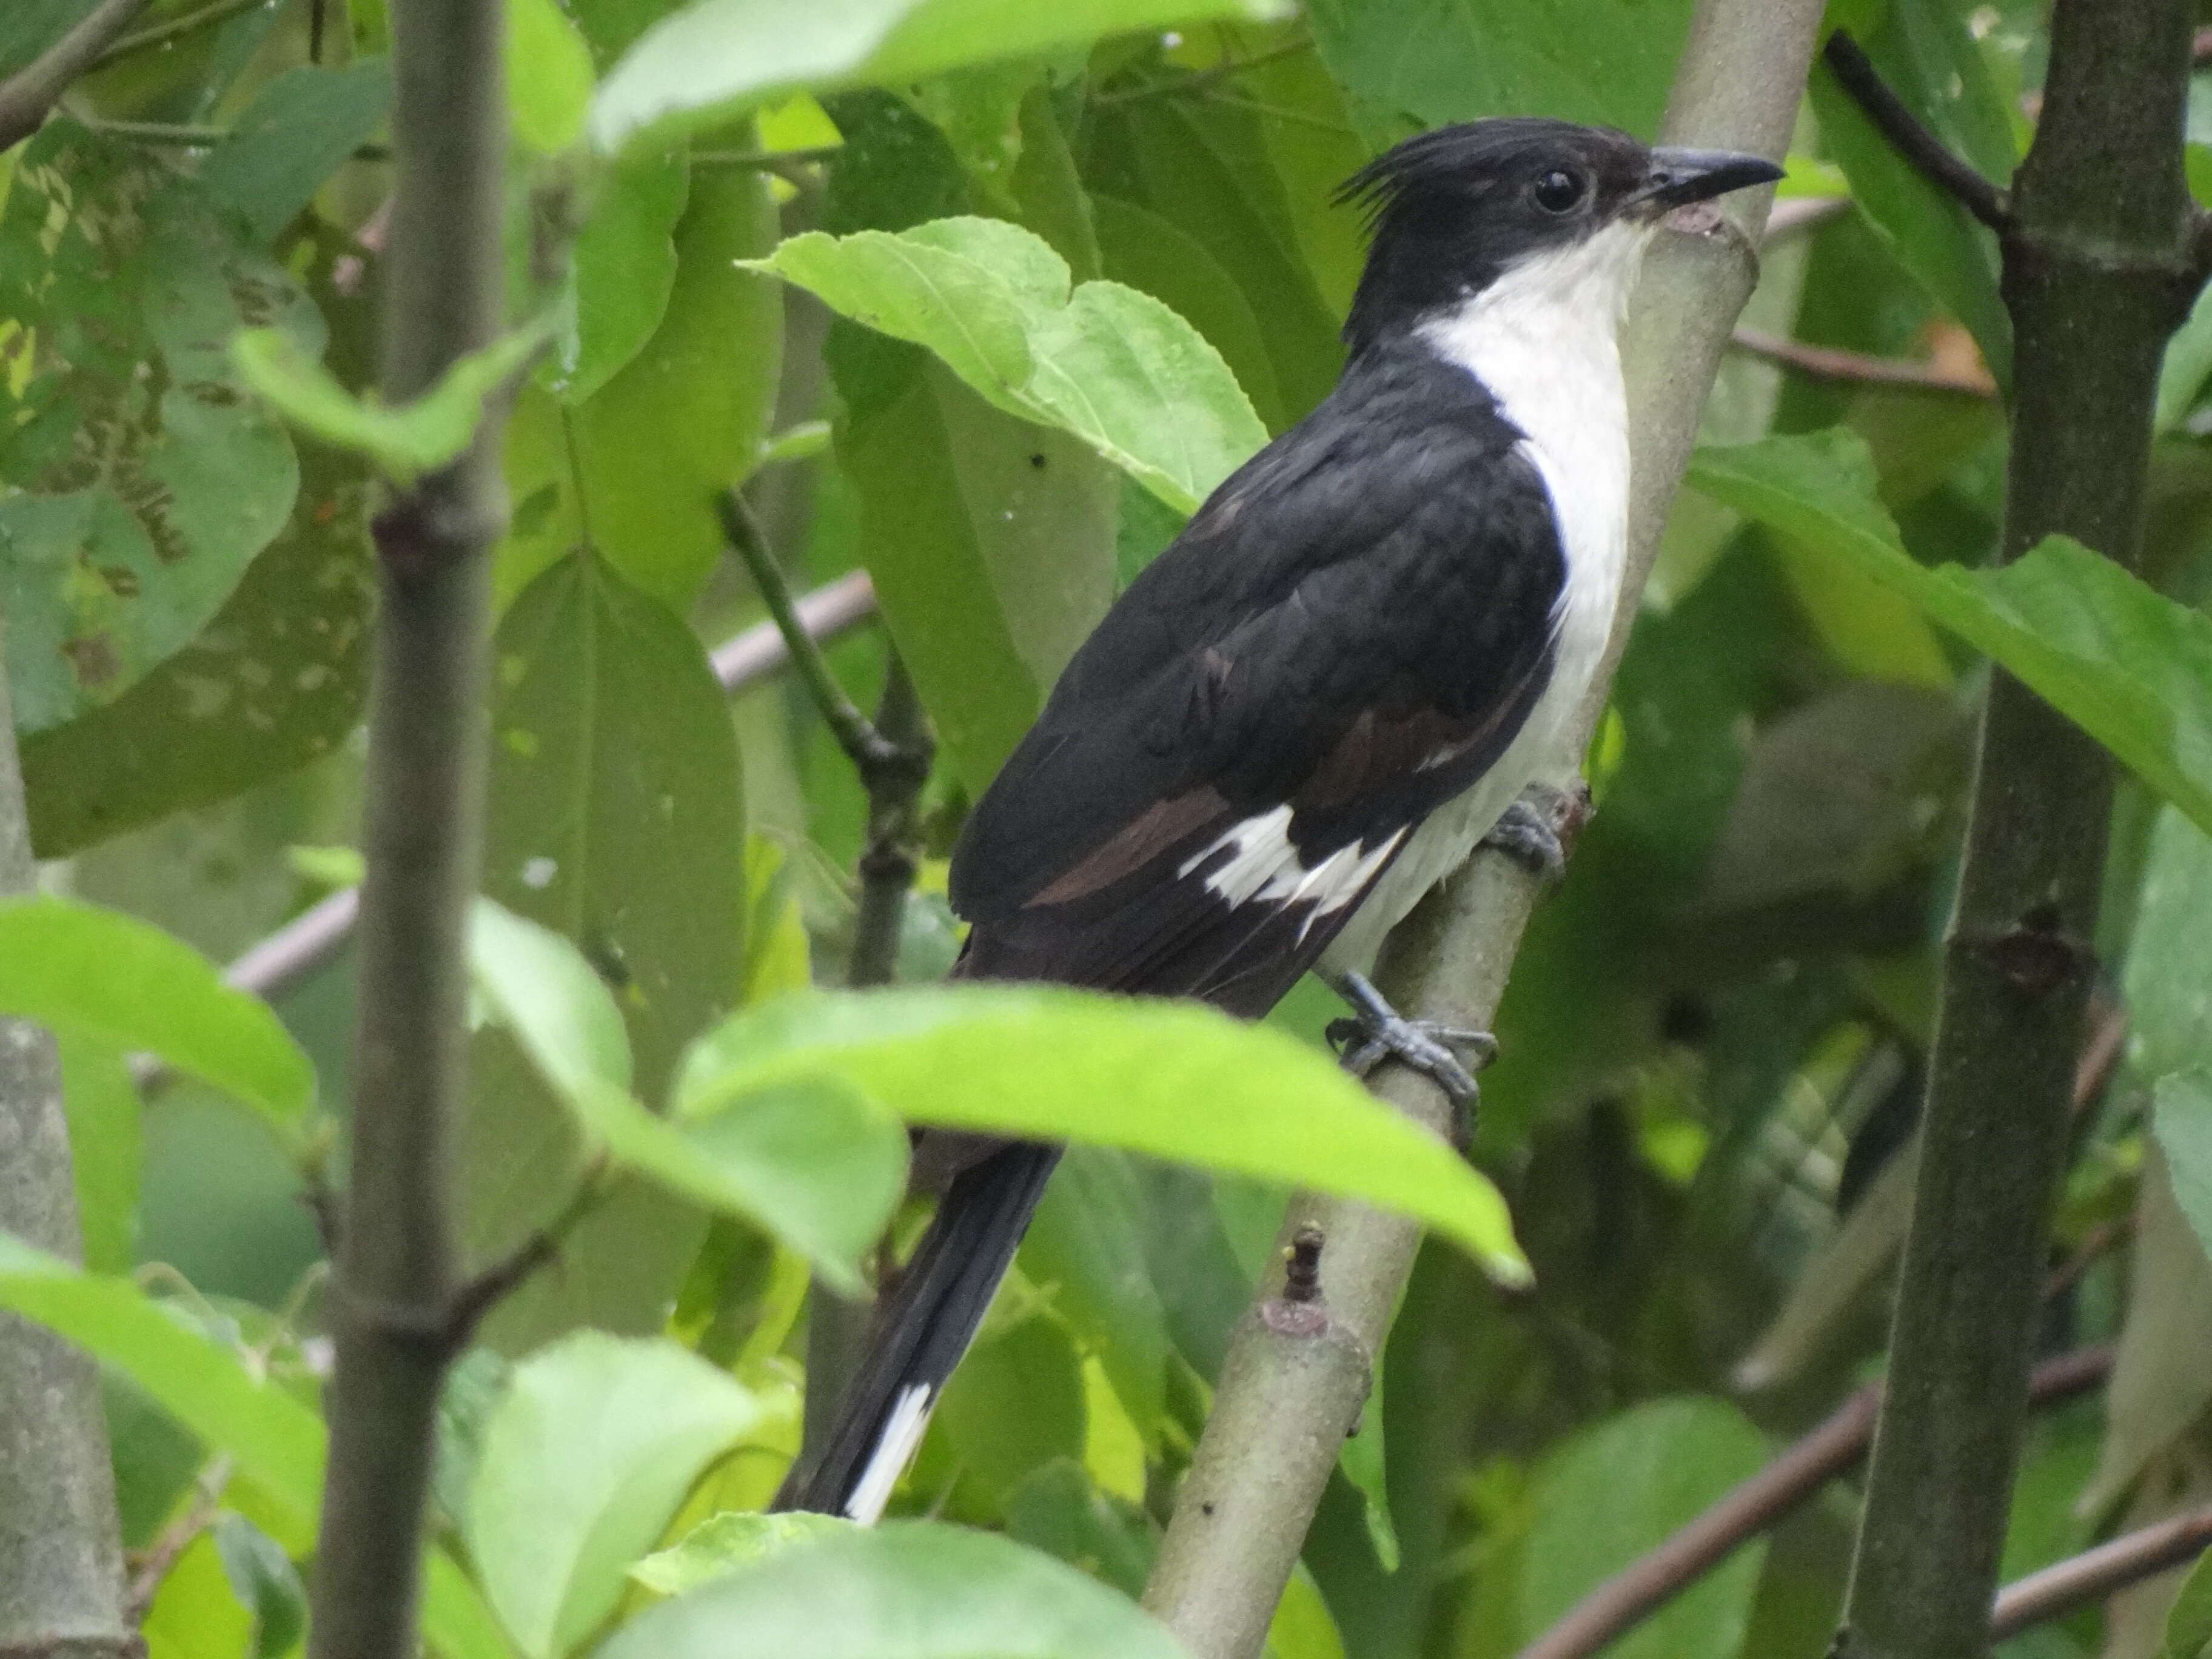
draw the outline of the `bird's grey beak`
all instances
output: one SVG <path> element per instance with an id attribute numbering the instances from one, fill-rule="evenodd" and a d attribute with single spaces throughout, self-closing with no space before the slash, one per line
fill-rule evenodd
<path id="1" fill-rule="evenodd" d="M 1704 201 L 1741 188 L 1778 180 L 1784 176 L 1784 168 L 1761 157 L 1735 152 L 1674 148 L 1653 149 L 1645 181 L 1631 199 L 1631 204 L 1655 216 L 1690 204 Z"/>

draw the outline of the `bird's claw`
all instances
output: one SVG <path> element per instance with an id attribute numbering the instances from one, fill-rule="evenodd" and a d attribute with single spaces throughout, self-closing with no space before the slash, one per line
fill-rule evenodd
<path id="1" fill-rule="evenodd" d="M 1503 853 L 1546 883 L 1556 882 L 1564 875 L 1566 855 L 1563 842 L 1547 805 L 1532 798 L 1534 791 L 1513 801 L 1484 836 L 1481 844 Z"/>
<path id="2" fill-rule="evenodd" d="M 1364 1079 L 1385 1060 L 1395 1060 L 1430 1078 L 1445 1094 L 1453 1109 L 1453 1140 L 1463 1152 L 1472 1141 L 1480 1092 L 1473 1071 L 1487 1065 L 1498 1052 L 1496 1037 L 1486 1030 L 1401 1017 L 1362 974 L 1346 973 L 1337 988 L 1353 1011 L 1350 1016 L 1331 1022 L 1325 1032 L 1346 1072 Z"/>

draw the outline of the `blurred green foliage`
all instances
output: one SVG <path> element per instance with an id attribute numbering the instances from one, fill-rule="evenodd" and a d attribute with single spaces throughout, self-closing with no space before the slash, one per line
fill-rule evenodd
<path id="1" fill-rule="evenodd" d="M 2102 948 L 2131 1046 L 2084 1112 L 2059 1219 L 2050 1349 L 2119 1346 L 2105 1405 L 2041 1419 L 2019 1474 L 2007 1577 L 2212 1493 L 2212 307 L 2178 337 L 2160 389 L 2143 583 L 2055 543 L 1992 574 L 2009 346 L 1989 237 L 1883 145 L 1817 70 L 1797 133 L 1795 176 L 1841 210 L 1770 241 L 1750 319 L 1842 357 L 1727 365 L 1589 768 L 1601 811 L 1529 929 L 1486 1080 L 1476 1174 L 1411 1152 L 1328 1069 L 1320 1029 L 1335 1009 L 1310 985 L 1273 1029 L 1015 994 L 802 999 L 844 977 L 866 800 L 818 713 L 793 684 L 731 698 L 708 648 L 763 614 L 741 565 L 724 558 L 717 493 L 744 488 L 775 553 L 799 587 L 857 568 L 874 581 L 880 622 L 835 644 L 834 673 L 865 706 L 896 640 L 940 741 L 901 977 L 933 981 L 957 949 L 943 856 L 992 774 L 1111 597 L 1228 468 L 1326 393 L 1362 249 L 1334 186 L 1387 142 L 1444 120 L 1507 112 L 1656 128 L 1690 16 L 1686 0 L 529 0 L 513 8 L 506 465 L 473 1093 L 455 1180 L 463 1233 L 479 1261 L 587 1199 L 558 1261 L 498 1310 L 456 1372 L 443 1414 L 426 1632 L 447 1656 L 899 1651 L 1135 1655 L 1162 1639 L 1128 1605 L 1139 1590 L 1291 1180 L 1334 1180 L 1418 1208 L 1447 1232 L 1426 1249 L 1272 1638 L 1279 1659 L 1508 1659 L 1584 1591 L 1829 1411 L 1876 1363 L 1958 828 L 1971 710 L 1991 653 L 2106 743 L 2133 769 L 2116 819 Z M 275 0 L 122 51 L 0 166 L 0 613 L 44 878 L 59 899 L 0 911 L 0 1003 L 61 1035 L 87 1266 L 0 1243 L 0 1303 L 69 1334 L 105 1364 L 127 1541 L 209 1509 L 146 1626 L 163 1659 L 296 1652 L 328 1365 L 321 1237 L 309 1200 L 343 1167 L 350 966 L 343 957 L 254 999 L 222 989 L 206 960 L 234 956 L 322 894 L 288 850 L 345 842 L 357 795 L 376 467 L 421 465 L 467 435 L 482 384 L 453 405 L 374 406 L 374 293 L 391 181 L 381 0 Z M 795 1449 L 810 1261 L 850 1283 L 898 1206 L 899 1118 L 1073 1134 L 1065 1163 L 894 1512 L 871 1536 L 756 1516 Z M 1905 101 L 1994 180 L 2033 134 L 2042 9 L 2025 1 L 1889 0 L 1849 9 Z M 1848 1477 L 1610 1651 L 1674 1659 L 1814 1655 L 1830 1634 L 1852 1528 Z M 2212 1591 L 2166 1579 L 2018 1638 L 2008 1659 L 2197 1654 Z M 30 60 L 88 1 L 0 7 L 0 74 Z M 2212 73 L 2192 98 L 2191 169 L 2212 156 Z M 155 0 L 140 28 L 198 17 L 198 0 Z M 138 1050 L 187 1075 L 134 1086 Z"/>

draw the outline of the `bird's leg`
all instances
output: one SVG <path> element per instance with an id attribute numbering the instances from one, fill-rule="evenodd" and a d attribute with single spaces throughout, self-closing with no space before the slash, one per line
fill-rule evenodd
<path id="1" fill-rule="evenodd" d="M 1497 1041 L 1490 1032 L 1430 1021 L 1408 1019 L 1399 1013 L 1362 973 L 1348 971 L 1328 976 L 1329 984 L 1353 1011 L 1350 1016 L 1329 1024 L 1327 1037 L 1337 1048 L 1344 1068 L 1363 1079 L 1386 1059 L 1395 1059 L 1430 1078 L 1444 1091 L 1453 1108 L 1453 1140 L 1462 1152 L 1472 1143 L 1480 1091 L 1472 1071 L 1488 1064 L 1496 1054 Z M 1460 1049 L 1468 1050 L 1472 1066 L 1460 1057 Z"/>
<path id="2" fill-rule="evenodd" d="M 1565 838 L 1577 830 L 1590 810 L 1587 788 L 1579 785 L 1570 790 L 1547 784 L 1532 784 L 1508 807 L 1483 838 L 1482 845 L 1501 851 L 1544 881 L 1557 881 L 1564 873 L 1565 857 Z"/>

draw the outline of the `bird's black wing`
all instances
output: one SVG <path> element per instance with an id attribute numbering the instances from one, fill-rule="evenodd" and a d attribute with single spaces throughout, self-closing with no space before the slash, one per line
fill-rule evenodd
<path id="1" fill-rule="evenodd" d="M 1041 718 L 971 815 L 952 865 L 952 902 L 974 927 L 962 972 L 979 977 L 1042 979 L 1124 992 L 1198 996 L 1242 1014 L 1265 1012 L 1316 958 L 1419 820 L 1493 763 L 1525 721 L 1550 676 L 1553 613 L 1565 568 L 1547 487 L 1478 385 L 1449 366 L 1410 355 L 1351 375 L 1328 404 L 1225 482 L 1177 541 L 1133 583 L 1071 663 Z"/>

